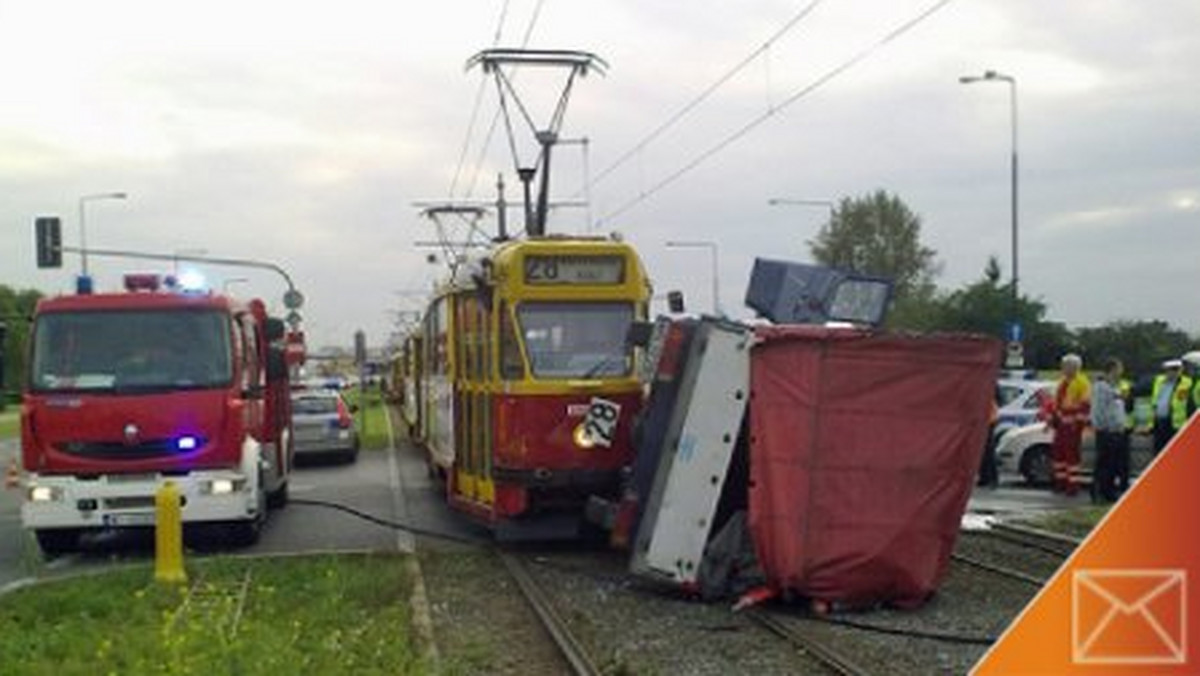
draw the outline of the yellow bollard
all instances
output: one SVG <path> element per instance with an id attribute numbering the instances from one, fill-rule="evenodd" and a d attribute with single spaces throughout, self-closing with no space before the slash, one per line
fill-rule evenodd
<path id="1" fill-rule="evenodd" d="M 174 482 L 168 480 L 158 490 L 155 497 L 156 509 L 156 519 L 155 534 L 156 540 L 155 579 L 160 582 L 171 583 L 185 583 L 187 578 L 183 565 L 181 497 L 180 491 Z"/>

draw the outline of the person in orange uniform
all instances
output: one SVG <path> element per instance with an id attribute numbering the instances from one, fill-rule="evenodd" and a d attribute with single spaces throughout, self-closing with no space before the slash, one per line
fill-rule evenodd
<path id="1" fill-rule="evenodd" d="M 1090 418 L 1091 390 L 1090 383 L 1082 371 L 1082 360 L 1077 354 L 1067 354 L 1061 360 L 1062 376 L 1057 387 L 1053 411 L 1048 424 L 1053 431 L 1053 439 L 1051 448 L 1054 473 L 1054 491 L 1074 497 L 1078 490 L 1076 478 L 1080 471 L 1080 446 L 1082 433 Z"/>

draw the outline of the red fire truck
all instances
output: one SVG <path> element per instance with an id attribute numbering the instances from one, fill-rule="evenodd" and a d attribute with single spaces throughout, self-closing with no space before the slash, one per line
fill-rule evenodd
<path id="1" fill-rule="evenodd" d="M 157 275 L 126 276 L 126 292 L 61 296 L 38 303 L 32 330 L 30 367 L 21 414 L 21 455 L 27 483 L 21 513 L 23 526 L 33 531 L 43 551 L 53 554 L 76 548 L 79 536 L 89 530 L 153 525 L 155 492 L 168 479 L 180 487 L 184 523 L 221 525 L 243 543 L 256 541 L 269 507 L 285 504 L 292 456 L 289 366 L 303 360 L 302 345 L 285 341 L 283 321 L 268 317 L 262 300 L 239 303 L 228 297 L 164 287 Z"/>

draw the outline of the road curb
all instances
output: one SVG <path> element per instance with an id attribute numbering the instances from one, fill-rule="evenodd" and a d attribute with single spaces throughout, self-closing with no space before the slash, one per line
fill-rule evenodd
<path id="1" fill-rule="evenodd" d="M 409 601 L 414 638 L 421 658 L 431 664 L 436 664 L 440 658 L 435 638 L 431 611 L 427 591 L 416 548 L 416 538 L 410 535 L 411 549 L 405 565 L 412 583 Z M 396 457 L 398 453 L 390 407 L 385 403 L 384 408 L 387 430 L 389 467 L 393 489 L 394 511 L 400 513 L 404 499 L 398 464 Z M 404 539 L 404 532 L 398 536 L 397 544 L 399 549 Z"/>

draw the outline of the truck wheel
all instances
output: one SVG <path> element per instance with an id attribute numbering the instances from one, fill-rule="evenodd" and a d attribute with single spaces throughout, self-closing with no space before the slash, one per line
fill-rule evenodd
<path id="1" fill-rule="evenodd" d="M 283 481 L 277 490 L 269 494 L 267 500 L 267 505 L 269 509 L 279 509 L 285 507 L 289 500 L 289 485 L 287 481 Z"/>
<path id="2" fill-rule="evenodd" d="M 1036 444 L 1025 451 L 1020 462 L 1020 470 L 1027 483 L 1034 486 L 1042 487 L 1050 485 L 1053 480 L 1053 464 L 1049 445 L 1043 444 Z"/>
<path id="3" fill-rule="evenodd" d="M 81 531 L 77 529 L 43 529 L 35 531 L 35 537 L 41 550 L 46 557 L 55 557 L 75 551 L 78 547 Z"/>

